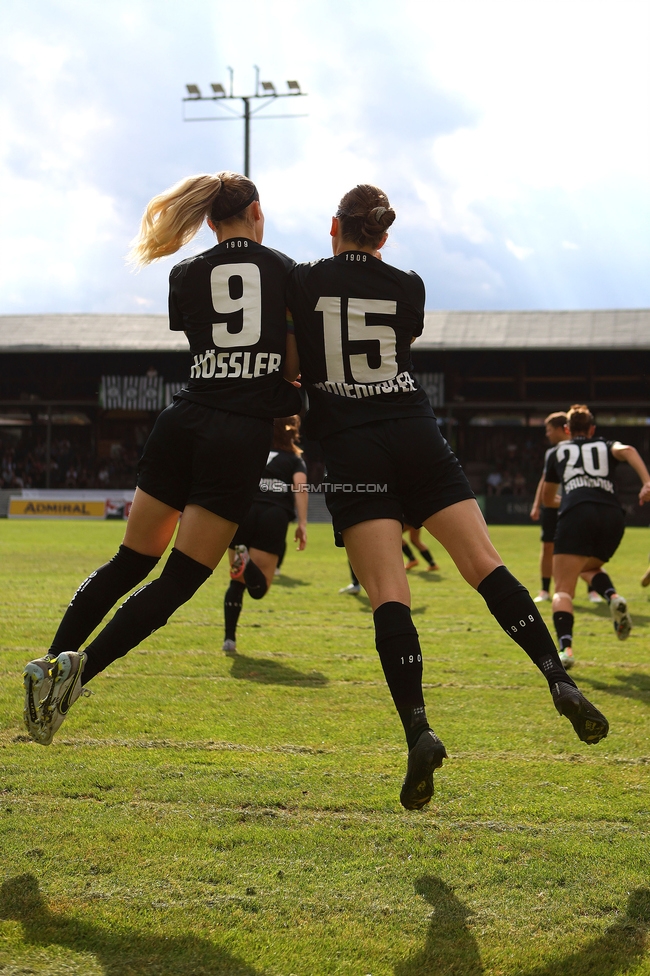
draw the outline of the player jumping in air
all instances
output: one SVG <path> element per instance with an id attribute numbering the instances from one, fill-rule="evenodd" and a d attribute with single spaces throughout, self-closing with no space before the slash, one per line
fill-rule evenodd
<path id="1" fill-rule="evenodd" d="M 556 586 L 552 604 L 554 622 L 563 663 L 568 668 L 573 665 L 573 599 L 577 578 L 581 574 L 588 579 L 589 585 L 608 601 L 617 637 L 621 640 L 628 638 L 632 625 L 626 600 L 618 594 L 612 580 L 601 568 L 614 555 L 624 535 L 624 513 L 615 493 L 613 474 L 618 462 L 628 462 L 643 481 L 638 500 L 641 505 L 650 498 L 650 473 L 634 447 L 596 437 L 594 418 L 586 405 L 573 405 L 567 414 L 571 439 L 562 442 L 547 456 L 541 502 L 549 507 L 558 505 L 556 498 L 559 485 L 563 490 L 554 544 L 553 571 Z"/>
<path id="2" fill-rule="evenodd" d="M 377 649 L 390 692 L 404 727 L 409 753 L 400 799 L 406 809 L 421 809 L 432 798 L 434 773 L 448 753 L 428 723 L 422 689 L 422 653 L 410 609 L 410 594 L 401 551 L 403 525 L 424 526 L 447 550 L 468 583 L 477 589 L 506 633 L 521 646 L 546 678 L 556 709 L 570 720 L 580 740 L 593 744 L 608 735 L 608 720 L 585 698 L 564 670 L 551 636 L 527 590 L 509 573 L 490 541 L 485 522 L 461 466 L 440 433 L 431 405 L 413 375 L 409 344 L 423 331 L 425 294 L 422 280 L 413 272 L 406 273 L 382 262 L 379 254 L 396 215 L 384 193 L 376 187 L 362 184 L 344 195 L 330 225 L 334 257 L 296 266 L 288 282 L 287 299 L 293 316 L 303 384 L 309 394 L 310 410 L 305 424 L 308 437 L 320 440 L 328 474 L 327 501 L 338 546 L 343 545 L 372 605 Z M 412 463 L 414 452 L 421 461 L 414 471 Z"/>
<path id="3" fill-rule="evenodd" d="M 273 442 L 264 473 L 250 510 L 234 536 L 229 549 L 231 582 L 224 598 L 224 612 L 225 632 L 222 650 L 228 654 L 236 653 L 236 630 L 245 591 L 255 600 L 263 598 L 271 586 L 279 557 L 285 547 L 288 524 L 297 517 L 298 522 L 294 538 L 301 552 L 307 544 L 307 523 L 308 493 L 300 487 L 306 485 L 307 469 L 297 442 L 299 434 L 300 417 L 275 418 Z"/>
<path id="4" fill-rule="evenodd" d="M 248 178 L 228 172 L 188 178 L 152 200 L 145 211 L 133 258 L 141 265 L 174 253 L 194 236 L 206 219 L 219 241 L 212 249 L 184 260 L 170 272 L 169 311 L 171 329 L 186 332 L 192 356 L 189 382 L 157 419 L 138 466 L 137 487 L 123 543 L 114 557 L 89 576 L 76 591 L 46 655 L 27 664 L 24 674 L 26 727 L 34 741 L 47 745 L 87 683 L 165 623 L 212 574 L 249 509 L 268 459 L 274 417 L 296 414 L 301 404 L 298 392 L 283 379 L 287 337 L 284 285 L 294 262 L 284 254 L 262 246 L 264 219 L 255 185 Z M 149 575 L 178 529 L 175 542 L 160 576 L 131 595 L 89 645 L 79 650 L 113 605 Z"/>

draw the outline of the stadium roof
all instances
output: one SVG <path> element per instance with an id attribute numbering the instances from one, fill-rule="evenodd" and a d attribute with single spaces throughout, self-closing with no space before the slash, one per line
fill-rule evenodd
<path id="1" fill-rule="evenodd" d="M 581 311 L 504 311 L 476 312 L 442 311 L 426 312 L 424 333 L 413 344 L 419 351 L 484 349 L 539 350 L 545 349 L 578 350 L 615 349 L 620 350 L 650 349 L 650 310 L 609 310 Z"/>
<path id="2" fill-rule="evenodd" d="M 123 315 L 95 314 L 46 314 L 18 316 L 6 315 L 0 317 L 0 352 L 126 352 L 181 351 L 187 352 L 188 346 L 184 333 L 169 331 L 168 315 L 127 314 Z"/>
<path id="3" fill-rule="evenodd" d="M 426 312 L 424 334 L 415 341 L 414 348 L 420 351 L 478 349 L 563 349 L 590 350 L 615 348 L 619 350 L 650 349 L 650 310 L 600 310 L 596 311 L 525 311 L 479 312 L 441 311 Z M 123 315 L 81 314 L 54 314 L 50 315 L 0 315 L 0 352 L 140 352 L 187 351 L 187 341 L 183 333 L 169 331 L 167 315 L 127 314 Z"/>

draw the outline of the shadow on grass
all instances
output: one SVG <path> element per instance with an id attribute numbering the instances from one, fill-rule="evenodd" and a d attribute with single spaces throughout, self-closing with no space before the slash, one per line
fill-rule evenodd
<path id="1" fill-rule="evenodd" d="M 477 942 L 470 930 L 467 921 L 472 912 L 453 892 L 449 886 L 436 877 L 424 876 L 416 881 L 415 890 L 433 906 L 432 919 L 427 935 L 424 949 L 395 966 L 395 976 L 481 976 L 484 971 Z M 533 969 L 520 971 L 522 976 L 616 976 L 637 966 L 646 952 L 647 933 L 650 926 L 650 889 L 640 888 L 630 893 L 625 915 L 614 923 L 599 937 L 589 942 L 582 948 Z"/>
<path id="2" fill-rule="evenodd" d="M 297 587 L 312 586 L 311 582 L 283 575 L 281 575 L 274 579 L 273 586 L 278 587 L 293 588 Z"/>
<path id="3" fill-rule="evenodd" d="M 417 574 L 418 579 L 428 583 L 439 582 L 443 581 L 443 576 L 439 572 L 435 571 L 425 571 Z"/>
<path id="4" fill-rule="evenodd" d="M 237 653 L 232 659 L 231 676 L 239 680 L 247 680 L 264 684 L 272 684 L 301 687 L 324 687 L 329 683 L 329 679 L 320 672 L 315 672 L 304 673 L 271 659 L 257 659 Z"/>
<path id="5" fill-rule="evenodd" d="M 370 602 L 367 596 L 362 594 L 355 597 L 361 611 L 362 612 L 372 613 L 372 610 Z M 411 607 L 411 615 L 417 615 L 426 613 L 429 608 L 426 606 L 420 606 L 416 607 Z"/>
<path id="6" fill-rule="evenodd" d="M 524 976 L 617 976 L 634 968 L 641 962 L 646 951 L 647 933 L 650 926 L 650 890 L 646 888 L 638 888 L 629 894 L 626 914 L 607 928 L 602 935 L 586 944 L 583 948 L 565 955 L 548 964 L 527 971 Z"/>
<path id="7" fill-rule="evenodd" d="M 427 935 L 424 949 L 395 966 L 395 976 L 478 976 L 484 972 L 477 943 L 467 924 L 467 919 L 472 913 L 447 884 L 434 876 L 424 876 L 415 881 L 415 891 L 433 906 L 432 919 Z"/>
<path id="8" fill-rule="evenodd" d="M 585 675 L 580 675 L 580 685 L 588 684 L 595 690 L 605 692 L 614 696 L 629 698 L 650 704 L 650 675 L 640 672 L 617 674 L 617 684 L 610 684 L 600 680 L 591 678 Z"/>
<path id="9" fill-rule="evenodd" d="M 611 617 L 608 605 L 588 606 L 582 606 L 578 604 L 574 604 L 574 614 L 583 614 L 588 616 L 602 618 L 611 624 Z M 650 616 L 639 613 L 633 606 L 631 613 L 633 625 L 633 629 L 638 628 L 646 628 L 650 623 Z"/>
<path id="10" fill-rule="evenodd" d="M 7 879 L 0 889 L 0 919 L 22 922 L 25 942 L 35 946 L 44 947 L 56 945 L 77 952 L 91 953 L 99 961 L 106 976 L 210 976 L 261 976 L 260 972 L 217 946 L 193 934 L 166 937 L 129 930 L 119 931 L 60 912 L 51 912 L 40 891 L 37 879 L 31 873 Z M 28 967 L 20 972 L 33 972 Z"/>

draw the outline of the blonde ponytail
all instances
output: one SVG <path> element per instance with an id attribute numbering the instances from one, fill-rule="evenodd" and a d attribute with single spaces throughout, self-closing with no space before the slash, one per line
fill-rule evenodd
<path id="1" fill-rule="evenodd" d="M 138 237 L 133 242 L 128 257 L 129 263 L 141 266 L 176 252 L 196 235 L 206 217 L 211 217 L 214 223 L 220 222 L 219 213 L 229 213 L 223 220 L 239 217 L 249 204 L 253 195 L 257 196 L 254 184 L 244 176 L 228 172 L 213 174 L 202 174 L 186 178 L 152 199 L 144 212 Z M 238 203 L 242 205 L 237 213 Z"/>

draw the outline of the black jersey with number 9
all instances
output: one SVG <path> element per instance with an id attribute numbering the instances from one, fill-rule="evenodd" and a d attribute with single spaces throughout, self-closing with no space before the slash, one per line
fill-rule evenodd
<path id="1" fill-rule="evenodd" d="M 550 483 L 562 485 L 562 501 L 560 507 L 560 514 L 582 502 L 595 502 L 621 508 L 615 493 L 613 478 L 614 471 L 619 462 L 612 453 L 612 447 L 621 445 L 617 442 L 607 441 L 599 437 L 586 438 L 576 437 L 571 440 L 563 441 L 547 454 L 544 473 L 545 480 Z"/>
<path id="2" fill-rule="evenodd" d="M 287 303 L 293 316 L 303 384 L 308 392 L 310 406 L 306 427 L 309 437 L 321 438 L 344 428 L 396 417 L 433 416 L 433 411 L 424 392 L 413 375 L 410 348 L 412 339 L 422 333 L 424 322 L 424 284 L 414 272 L 403 272 L 362 251 L 346 251 L 334 257 L 296 266 L 287 283 Z"/>
<path id="3" fill-rule="evenodd" d="M 245 238 L 232 238 L 177 264 L 170 273 L 169 311 L 170 329 L 186 332 L 193 358 L 189 383 L 178 395 L 182 398 L 230 412 L 269 419 L 296 414 L 302 406 L 298 392 L 282 378 L 282 368 L 285 356 L 287 327 L 284 292 L 287 277 L 295 263 L 286 255 Z"/>

